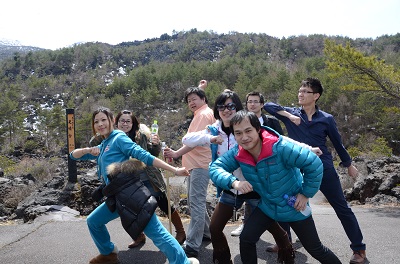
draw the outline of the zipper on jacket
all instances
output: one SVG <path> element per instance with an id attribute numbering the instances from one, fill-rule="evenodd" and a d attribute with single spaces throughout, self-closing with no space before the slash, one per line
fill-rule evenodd
<path id="1" fill-rule="evenodd" d="M 131 213 L 135 216 L 139 215 L 133 211 L 128 207 L 124 204 L 121 204 L 121 207 L 125 208 L 123 209 L 129 211 Z"/>

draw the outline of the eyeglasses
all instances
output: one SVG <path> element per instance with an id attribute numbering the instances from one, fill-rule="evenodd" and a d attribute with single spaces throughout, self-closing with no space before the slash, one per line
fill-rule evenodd
<path id="1" fill-rule="evenodd" d="M 316 92 L 304 90 L 302 90 L 302 89 L 297 92 L 300 94 L 315 94 Z"/>
<path id="2" fill-rule="evenodd" d="M 129 124 L 131 123 L 131 120 L 129 120 L 119 119 L 118 122 L 122 124 L 124 123 Z"/>
<path id="3" fill-rule="evenodd" d="M 236 110 L 236 104 L 232 103 L 229 103 L 225 105 L 217 105 L 217 110 L 220 111 L 224 111 L 225 109 L 232 110 Z"/>
<path id="4" fill-rule="evenodd" d="M 247 101 L 247 104 L 258 104 L 262 102 L 255 100 L 256 101 L 249 100 L 251 101 Z"/>

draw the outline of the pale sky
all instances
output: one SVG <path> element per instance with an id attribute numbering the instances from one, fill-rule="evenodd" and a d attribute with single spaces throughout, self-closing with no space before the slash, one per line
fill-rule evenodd
<path id="1" fill-rule="evenodd" d="M 147 38 L 157 38 L 166 33 L 171 36 L 173 31 L 188 31 L 196 27 L 198 31 L 212 31 L 219 34 L 234 31 L 241 33 L 262 33 L 279 38 L 294 36 L 316 34 L 324 34 L 330 36 L 346 36 L 352 38 L 374 38 L 384 35 L 394 35 L 400 32 L 400 0 L 337 0 L 333 1 L 315 0 L 248 0 L 244 1 L 226 0 L 203 0 L 199 1 L 181 0 L 114 0 L 70 0 L 66 1 L 58 0 L 7 0 L 2 2 L 0 12 L 0 39 L 18 40 L 21 44 L 56 50 L 80 42 L 104 42 L 112 45 L 127 41 L 143 40 Z"/>

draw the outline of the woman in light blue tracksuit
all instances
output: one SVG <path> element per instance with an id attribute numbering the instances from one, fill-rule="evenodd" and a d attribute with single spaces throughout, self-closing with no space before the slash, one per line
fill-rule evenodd
<path id="1" fill-rule="evenodd" d="M 176 168 L 153 156 L 135 143 L 122 131 L 118 130 L 114 130 L 114 116 L 108 108 L 101 107 L 94 112 L 92 116 L 92 127 L 94 135 L 99 133 L 104 139 L 99 146 L 88 148 L 82 148 L 76 149 L 69 154 L 72 160 L 96 160 L 98 165 L 98 177 L 108 185 L 107 168 L 109 164 L 116 162 L 122 162 L 132 157 L 137 159 L 143 162 L 147 165 L 151 165 L 174 172 L 177 175 L 188 176 L 188 171 L 184 168 Z M 101 203 L 87 218 L 87 222 L 90 233 L 100 253 L 101 254 L 94 258 L 88 263 L 119 263 L 116 246 L 111 242 L 109 233 L 106 227 L 107 223 L 119 217 L 117 211 L 111 212 L 105 203 Z M 182 263 L 186 264 L 193 263 L 186 256 L 182 248 L 172 235 L 169 234 L 154 213 L 144 230 L 144 232 L 167 257 L 170 263 L 180 264 Z"/>

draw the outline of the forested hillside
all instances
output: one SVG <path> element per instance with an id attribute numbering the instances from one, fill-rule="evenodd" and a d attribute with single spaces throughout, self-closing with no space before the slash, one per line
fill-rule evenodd
<path id="1" fill-rule="evenodd" d="M 376 39 L 353 39 L 320 35 L 301 36 L 279 39 L 263 34 L 244 34 L 236 32 L 221 34 L 193 29 L 189 32 L 173 32 L 172 36 L 165 34 L 157 38 L 111 45 L 100 43 L 87 43 L 54 51 L 44 50 L 22 54 L 16 53 L 10 58 L 0 61 L 0 141 L 2 153 L 14 153 L 16 149 L 45 154 L 66 152 L 65 108 L 74 108 L 76 115 L 76 146 L 86 146 L 92 134 L 90 124 L 91 112 L 100 105 L 109 107 L 115 112 L 124 109 L 131 109 L 148 125 L 157 118 L 162 139 L 174 147 L 181 145 L 179 141 L 186 128 L 187 120 L 191 115 L 182 101 L 184 90 L 190 86 L 196 86 L 199 80 L 206 79 L 210 82 L 206 91 L 209 98 L 209 105 L 213 105 L 214 99 L 223 89 L 228 88 L 238 92 L 243 101 L 246 93 L 255 90 L 261 91 L 268 100 L 276 101 L 284 105 L 296 105 L 298 88 L 301 80 L 310 76 L 320 78 L 326 91 L 318 102 L 320 107 L 335 116 L 345 144 L 353 155 L 368 154 L 400 154 L 400 101 L 399 96 L 400 34 L 393 36 L 382 36 Z"/>

